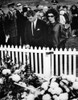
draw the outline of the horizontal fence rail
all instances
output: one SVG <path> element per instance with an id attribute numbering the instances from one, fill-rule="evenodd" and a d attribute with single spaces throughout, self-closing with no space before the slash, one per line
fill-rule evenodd
<path id="1" fill-rule="evenodd" d="M 38 47 L 40 48 L 34 47 L 36 48 L 30 47 L 31 48 L 26 48 L 26 46 L 20 47 L 22 46 L 17 47 L 19 46 L 13 46 L 13 45 L 11 46 L 7 45 L 9 46 L 4 45 L 6 46 L 1 45 L 0 48 L 0 56 L 2 60 L 6 55 L 7 53 L 10 56 L 13 61 L 13 63 L 18 63 L 16 64 L 20 63 L 23 64 L 30 63 L 30 65 L 33 71 L 38 74 L 43 74 L 49 77 L 52 76 L 66 74 L 64 75 L 69 75 L 67 74 L 77 76 L 77 59 L 78 51 L 76 51 L 76 49 L 71 50 L 71 49 L 66 50 L 68 49 L 61 50 L 63 49 L 58 50 L 56 47 L 55 51 L 53 48 L 51 49 L 43 47 L 44 48 Z"/>

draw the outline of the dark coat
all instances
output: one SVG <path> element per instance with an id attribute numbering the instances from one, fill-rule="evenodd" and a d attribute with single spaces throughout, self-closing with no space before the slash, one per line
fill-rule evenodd
<path id="1" fill-rule="evenodd" d="M 46 45 L 46 38 L 47 30 L 47 26 L 45 22 L 39 19 L 38 19 L 36 24 L 36 28 L 34 29 L 34 33 L 33 34 L 35 35 L 32 35 L 31 26 L 31 22 L 28 21 L 26 24 L 25 31 L 25 36 L 24 34 L 25 38 L 25 44 L 29 44 L 31 46 L 38 46 L 36 47 L 41 46 L 42 47 Z"/>
<path id="2" fill-rule="evenodd" d="M 74 29 L 78 29 L 78 14 L 72 16 L 71 29 L 73 30 Z"/>
<path id="3" fill-rule="evenodd" d="M 4 45 L 5 43 L 5 39 L 4 26 L 4 22 L 2 18 L 2 15 L 0 18 L 0 46 L 1 44 Z"/>
<path id="4" fill-rule="evenodd" d="M 24 37 L 25 25 L 26 20 L 27 22 L 27 17 L 24 17 L 23 13 L 20 13 L 17 9 L 16 14 L 17 18 L 16 23 L 17 21 L 17 27 L 18 39 L 18 45 L 20 45 L 20 37 L 21 39 L 21 44 L 25 43 L 24 42 Z"/>
<path id="5" fill-rule="evenodd" d="M 54 48 L 58 48 L 61 42 L 62 43 L 65 39 L 66 35 L 64 31 L 63 33 L 62 27 L 60 23 L 54 22 L 56 23 L 52 24 L 50 23 L 48 26 L 48 31 L 47 42 L 47 46 L 51 48 L 53 47 Z"/>
<path id="6" fill-rule="evenodd" d="M 9 44 L 13 45 L 11 44 L 16 45 L 17 45 L 17 28 L 16 19 L 16 15 L 14 14 L 12 15 L 9 11 L 5 19 L 5 31 L 6 35 L 10 35 L 9 42 Z"/>

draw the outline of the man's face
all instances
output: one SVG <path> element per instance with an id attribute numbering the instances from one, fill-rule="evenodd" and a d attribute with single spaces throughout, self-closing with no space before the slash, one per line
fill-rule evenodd
<path id="1" fill-rule="evenodd" d="M 9 9 L 10 11 L 14 11 L 14 7 L 9 7 Z"/>
<path id="2" fill-rule="evenodd" d="M 27 17 L 30 22 L 34 22 L 36 19 L 37 18 L 35 14 L 34 16 L 31 16 Z"/>
<path id="3" fill-rule="evenodd" d="M 22 5 L 18 7 L 17 6 L 17 10 L 20 12 L 22 12 L 23 8 L 22 10 Z"/>

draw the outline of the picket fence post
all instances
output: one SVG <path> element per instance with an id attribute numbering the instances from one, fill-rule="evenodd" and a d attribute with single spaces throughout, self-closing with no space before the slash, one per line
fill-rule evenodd
<path id="1" fill-rule="evenodd" d="M 45 49 L 44 50 L 44 59 L 43 57 L 44 63 L 44 74 L 45 76 L 50 77 L 51 76 L 50 71 L 50 54 L 46 54 L 51 51 L 49 50 L 51 49 L 47 48 Z"/>
<path id="2" fill-rule="evenodd" d="M 74 68 L 73 66 L 74 71 L 73 69 L 73 75 L 76 76 L 76 54 L 73 55 L 73 61 L 74 59 L 73 63 L 74 62 L 73 64 Z M 76 52 L 76 49 L 74 47 L 73 52 Z"/>
<path id="3" fill-rule="evenodd" d="M 1 56 L 0 58 L 3 59 L 5 59 L 3 58 L 7 55 L 10 56 L 13 61 L 13 63 L 17 63 L 16 64 L 20 63 L 24 64 L 29 63 L 31 64 L 31 67 L 34 72 L 39 74 L 43 74 L 48 77 L 54 76 L 56 75 L 60 75 L 64 74 L 66 75 L 70 74 L 68 75 L 74 74 L 72 75 L 76 76 L 76 70 L 77 64 L 76 66 L 77 60 L 78 51 L 75 50 L 77 49 L 73 49 L 73 51 L 71 48 L 67 50 L 66 47 L 64 50 L 56 48 L 55 51 L 53 48 L 49 49 L 48 47 L 44 48 L 46 47 L 40 48 L 42 47 L 36 48 L 38 47 L 32 48 L 34 47 L 26 48 L 25 44 L 23 47 L 19 46 L 20 47 L 16 46 L 12 46 L 14 45 L 10 46 L 2 45 L 0 47 L 0 56 Z"/>

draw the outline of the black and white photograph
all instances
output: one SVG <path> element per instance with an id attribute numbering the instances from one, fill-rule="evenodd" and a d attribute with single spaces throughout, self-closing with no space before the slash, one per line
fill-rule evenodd
<path id="1" fill-rule="evenodd" d="M 78 0 L 0 0 L 0 100 L 78 100 Z"/>

